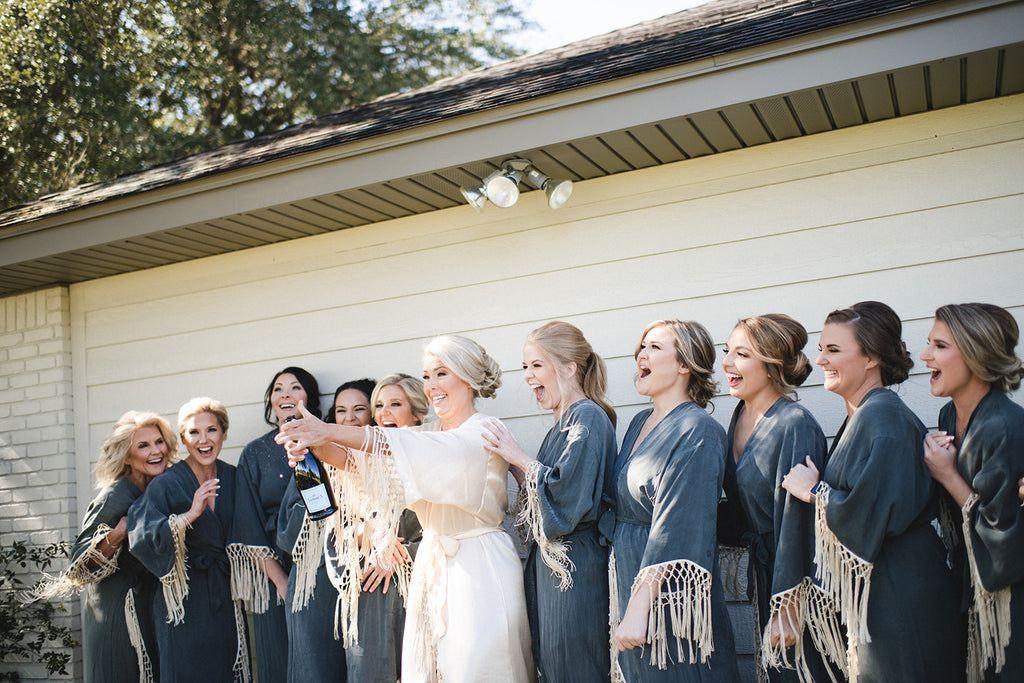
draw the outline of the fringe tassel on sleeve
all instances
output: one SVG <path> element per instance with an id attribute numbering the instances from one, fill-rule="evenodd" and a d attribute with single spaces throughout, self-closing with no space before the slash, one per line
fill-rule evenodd
<path id="1" fill-rule="evenodd" d="M 138 664 L 140 683 L 154 683 L 155 679 L 152 666 L 142 634 L 135 605 L 135 590 L 131 588 L 127 591 L 124 609 L 124 614 L 130 642 L 136 653 Z"/>
<path id="2" fill-rule="evenodd" d="M 568 556 L 568 544 L 559 538 L 548 539 L 543 529 L 538 488 L 538 478 L 541 462 L 534 460 L 527 467 L 524 479 L 525 502 L 518 514 L 517 526 L 525 526 L 536 544 L 543 562 L 559 580 L 559 590 L 563 592 L 573 587 L 571 573 L 576 568 Z"/>
<path id="3" fill-rule="evenodd" d="M 816 497 L 815 514 L 815 562 L 817 566 L 816 577 L 821 582 L 821 588 L 837 607 L 840 618 L 847 628 L 847 670 L 851 683 L 856 683 L 859 673 L 857 648 L 859 643 L 872 641 L 867 626 L 867 613 L 873 565 L 844 546 L 828 527 L 826 513 L 830 489 L 826 487 L 824 491 Z M 818 631 L 825 632 L 829 629 L 823 624 L 817 624 Z"/>
<path id="4" fill-rule="evenodd" d="M 253 614 L 264 614 L 269 607 L 271 595 L 269 578 L 264 568 L 264 561 L 268 559 L 278 559 L 276 554 L 268 547 L 260 546 L 250 546 L 236 543 L 228 545 L 227 552 L 231 570 L 231 578 L 232 600 L 242 600 Z"/>
<path id="5" fill-rule="evenodd" d="M 191 525 L 183 515 L 171 515 L 168 520 L 173 541 L 175 557 L 172 569 L 160 579 L 167 610 L 167 623 L 178 625 L 184 621 L 184 608 L 183 603 L 189 592 L 185 537 L 186 531 Z"/>
<path id="6" fill-rule="evenodd" d="M 970 683 L 983 681 L 985 670 L 994 665 L 994 673 L 1000 673 L 1005 663 L 1005 650 L 1009 643 L 1011 634 L 1011 622 L 1010 613 L 1011 591 L 1009 587 L 991 593 L 983 587 L 974 555 L 971 530 L 970 513 L 979 500 L 978 493 L 972 493 L 962 508 L 963 522 L 963 533 L 974 596 L 974 600 L 968 615 L 968 644 L 967 675 Z"/>
<path id="7" fill-rule="evenodd" d="M 118 566 L 117 562 L 123 546 L 119 547 L 109 559 L 103 555 L 98 546 L 112 530 L 105 524 L 100 524 L 90 540 L 88 549 L 84 552 L 59 576 L 47 576 L 41 584 L 23 595 L 22 602 L 27 602 L 67 597 L 82 589 L 88 584 L 107 578 L 116 572 Z"/>
<path id="8" fill-rule="evenodd" d="M 611 670 L 610 675 L 611 683 L 625 683 L 625 678 L 617 659 L 618 651 L 615 637 L 621 618 L 619 611 L 617 572 L 614 548 L 609 555 L 609 614 L 610 654 Z"/>
<path id="9" fill-rule="evenodd" d="M 650 586 L 653 598 L 648 620 L 648 641 L 651 645 L 651 664 L 663 669 L 667 668 L 670 639 L 675 639 L 677 660 L 692 663 L 707 663 L 714 649 L 712 623 L 711 593 L 712 577 L 709 571 L 689 560 L 674 560 L 642 568 L 633 583 L 632 594 L 643 584 Z"/>
<path id="10" fill-rule="evenodd" d="M 795 669 L 801 683 L 816 683 L 807 664 L 805 652 L 806 644 L 802 635 L 806 627 L 810 632 L 814 647 L 839 665 L 845 673 L 846 660 L 844 639 L 833 603 L 825 593 L 812 583 L 808 577 L 793 588 L 772 596 L 770 602 L 770 616 L 761 639 L 762 646 L 760 668 L 766 672 L 769 667 Z M 772 623 L 785 619 L 788 628 L 797 633 L 797 641 L 793 648 L 792 660 L 789 655 L 789 650 L 782 641 L 775 645 L 771 644 L 770 632 Z M 833 683 L 838 683 L 829 667 L 825 667 Z"/>
<path id="11" fill-rule="evenodd" d="M 300 611 L 307 606 L 315 591 L 317 571 L 323 550 L 323 541 L 327 523 L 327 519 L 313 520 L 304 512 L 304 517 L 298 537 L 291 553 L 296 574 L 295 588 L 291 608 L 292 613 Z"/>

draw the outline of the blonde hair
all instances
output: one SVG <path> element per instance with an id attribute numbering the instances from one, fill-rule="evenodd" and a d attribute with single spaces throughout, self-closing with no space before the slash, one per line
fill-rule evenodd
<path id="1" fill-rule="evenodd" d="M 717 382 L 712 379 L 715 359 L 715 348 L 710 334 L 704 326 L 695 321 L 684 321 L 676 319 L 665 319 L 652 322 L 645 328 L 635 349 L 634 358 L 640 354 L 642 341 L 650 330 L 657 327 L 664 327 L 673 335 L 676 360 L 690 371 L 687 392 L 689 398 L 702 408 L 707 406 L 717 391 Z"/>
<path id="2" fill-rule="evenodd" d="M 178 438 L 168 421 L 155 413 L 139 411 L 129 411 L 121 416 L 101 442 L 98 461 L 95 468 L 96 480 L 96 487 L 101 489 L 127 476 L 130 470 L 127 459 L 138 429 L 149 426 L 156 427 L 167 445 L 168 453 L 168 464 L 175 462 L 178 446 Z"/>
<path id="3" fill-rule="evenodd" d="M 584 395 L 598 405 L 608 416 L 613 426 L 617 423 L 615 411 L 606 399 L 607 381 L 607 371 L 604 361 L 593 349 L 580 330 L 572 324 L 561 321 L 552 321 L 532 331 L 527 337 L 526 342 L 537 344 L 556 365 L 564 366 L 575 364 L 576 370 L 574 377 L 577 385 Z"/>
<path id="4" fill-rule="evenodd" d="M 181 406 L 178 415 L 178 426 L 179 434 L 184 439 L 184 433 L 187 421 L 191 418 L 201 413 L 208 412 L 215 416 L 223 432 L 227 433 L 229 425 L 228 413 L 225 407 L 220 401 L 207 397 L 198 397 L 190 400 Z"/>
<path id="5" fill-rule="evenodd" d="M 980 379 L 988 383 L 995 389 L 1003 393 L 1008 393 L 1020 387 L 1024 372 L 1021 359 L 1017 357 L 1014 350 L 1018 342 L 1019 330 L 1016 320 L 1008 311 L 996 305 L 980 303 L 947 304 L 936 310 L 935 318 L 946 324 L 969 370 Z"/>
<path id="6" fill-rule="evenodd" d="M 423 353 L 435 356 L 460 379 L 474 389 L 474 397 L 493 398 L 501 384 L 501 370 L 499 365 L 477 342 L 459 335 L 442 335 L 432 340 L 425 349 Z"/>
<path id="7" fill-rule="evenodd" d="M 424 393 L 422 381 L 405 373 L 395 373 L 386 376 L 377 382 L 372 391 L 370 401 L 371 415 L 376 423 L 376 404 L 380 392 L 384 387 L 395 385 L 402 389 L 409 403 L 411 411 L 418 424 L 422 424 L 429 411 L 429 406 Z"/>
<path id="8" fill-rule="evenodd" d="M 764 315 L 740 319 L 734 328 L 744 331 L 750 341 L 754 355 L 765 365 L 772 386 L 779 394 L 796 400 L 796 387 L 801 385 L 811 373 L 812 368 L 809 360 L 802 350 L 808 342 L 808 334 L 803 325 L 786 314 L 769 313 Z"/>

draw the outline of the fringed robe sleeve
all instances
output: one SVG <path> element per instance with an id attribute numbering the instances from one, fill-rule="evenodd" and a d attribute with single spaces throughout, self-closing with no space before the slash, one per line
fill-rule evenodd
<path id="1" fill-rule="evenodd" d="M 887 681 L 953 680 L 948 672 L 963 670 L 964 635 L 956 611 L 958 593 L 945 561 L 945 550 L 932 524 L 938 513 L 936 493 L 923 459 L 924 426 L 892 390 L 880 387 L 869 392 L 835 438 L 822 478 L 829 488 L 815 499 L 817 578 L 837 608 L 848 633 L 847 667 L 851 681 Z"/>
<path id="2" fill-rule="evenodd" d="M 999 680 L 1024 680 L 1024 510 L 1020 503 L 1017 483 L 1024 474 L 1024 409 L 1002 393 L 991 390 L 977 406 L 963 435 L 957 457 L 958 471 L 975 492 L 964 508 L 956 539 L 958 565 L 962 570 L 965 602 L 969 605 L 969 637 L 968 677 L 972 681 L 989 680 L 1000 674 Z M 956 410 L 951 401 L 940 412 L 939 429 L 955 434 Z"/>
<path id="3" fill-rule="evenodd" d="M 249 681 L 250 672 L 243 614 L 240 605 L 232 600 L 226 544 L 233 515 L 235 490 L 235 466 L 217 460 L 217 478 L 221 481 L 214 510 L 207 508 L 191 526 L 184 517 L 200 484 L 186 462 L 177 463 L 151 482 L 142 498 L 130 509 L 128 517 L 130 550 L 163 584 L 154 603 L 154 615 L 160 658 L 160 679 L 167 681 L 184 680 Z"/>
<path id="4" fill-rule="evenodd" d="M 631 593 L 642 584 L 650 585 L 654 598 L 649 614 L 648 631 L 649 655 L 633 649 L 619 654 L 618 662 L 627 681 L 672 680 L 733 681 L 738 679 L 731 626 L 720 581 L 716 532 L 717 506 L 721 493 L 726 433 L 703 409 L 687 401 L 669 413 L 633 451 L 635 441 L 650 410 L 636 416 L 628 429 L 616 465 L 616 520 L 614 544 L 618 613 L 624 614 Z"/>

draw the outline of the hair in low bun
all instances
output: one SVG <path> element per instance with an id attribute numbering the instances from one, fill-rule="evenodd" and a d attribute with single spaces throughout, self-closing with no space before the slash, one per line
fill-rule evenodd
<path id="1" fill-rule="evenodd" d="M 474 396 L 493 398 L 501 384 L 501 370 L 498 364 L 477 342 L 459 335 L 442 335 L 432 340 L 425 349 L 423 353 L 435 356 L 460 379 L 474 389 Z"/>
<path id="2" fill-rule="evenodd" d="M 902 339 L 902 325 L 899 317 L 892 308 L 883 303 L 875 301 L 865 301 L 854 304 L 848 308 L 832 311 L 826 318 L 825 324 L 848 324 L 852 327 L 857 344 L 865 355 L 878 361 L 883 387 L 901 383 L 906 380 L 913 365 L 913 361 Z"/>
<path id="3" fill-rule="evenodd" d="M 786 314 L 770 313 L 739 320 L 735 328 L 743 330 L 751 343 L 753 353 L 765 365 L 774 389 L 780 394 L 793 400 L 797 399 L 796 388 L 806 380 L 813 368 L 803 350 L 808 340 L 808 334 L 803 325 Z"/>
<path id="4" fill-rule="evenodd" d="M 1021 359 L 1014 353 L 1019 337 L 1019 328 L 1012 314 L 1003 308 L 992 304 L 980 303 L 942 305 L 936 312 L 936 319 L 946 324 L 964 361 L 972 373 L 1001 393 L 1008 393 L 1019 388 L 1024 374 Z"/>

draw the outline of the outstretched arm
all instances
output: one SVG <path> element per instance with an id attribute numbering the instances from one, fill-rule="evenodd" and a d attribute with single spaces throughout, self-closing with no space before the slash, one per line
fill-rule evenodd
<path id="1" fill-rule="evenodd" d="M 339 468 L 345 468 L 348 458 L 345 448 L 372 448 L 374 438 L 372 432 L 362 427 L 353 427 L 323 422 L 308 411 L 303 402 L 299 401 L 299 408 L 303 416 L 301 420 L 292 420 L 281 425 L 275 441 L 285 447 L 289 460 L 289 464 L 293 467 L 304 458 L 305 453 L 310 449 L 322 461 Z"/>

